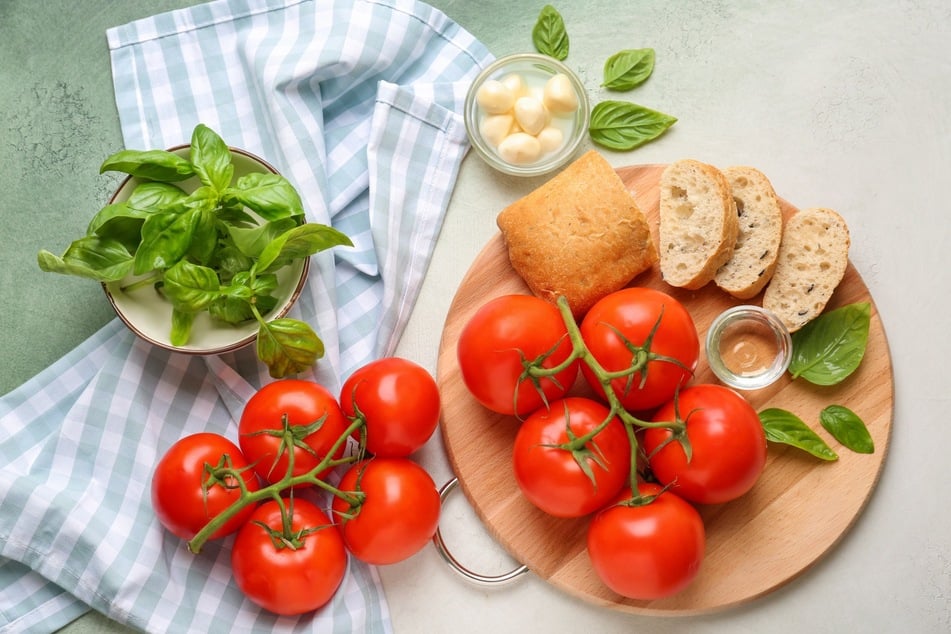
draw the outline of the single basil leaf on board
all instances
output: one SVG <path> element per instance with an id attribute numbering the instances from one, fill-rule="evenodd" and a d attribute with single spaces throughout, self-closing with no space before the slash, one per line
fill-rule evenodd
<path id="1" fill-rule="evenodd" d="M 606 60 L 604 67 L 604 81 L 601 86 L 611 90 L 622 91 L 631 90 L 645 81 L 652 73 L 655 60 L 655 51 L 651 47 L 641 49 L 627 49 L 614 54 Z"/>
<path id="2" fill-rule="evenodd" d="M 540 53 L 561 61 L 567 58 L 569 51 L 569 38 L 562 15 L 551 5 L 545 5 L 541 11 L 532 32 L 532 39 L 536 50 Z"/>
<path id="3" fill-rule="evenodd" d="M 323 343 L 309 325 L 301 321 L 288 318 L 279 318 L 261 325 L 257 337 L 257 351 L 259 359 L 268 366 L 271 377 L 282 378 L 305 371 L 311 367 L 324 353 Z"/>
<path id="4" fill-rule="evenodd" d="M 678 120 L 674 117 L 630 102 L 608 100 L 599 103 L 592 109 L 589 128 L 589 134 L 594 142 L 609 149 L 623 151 L 634 149 L 660 136 Z"/>
<path id="5" fill-rule="evenodd" d="M 822 460 L 833 461 L 838 459 L 837 454 L 829 447 L 827 443 L 797 416 L 785 410 L 777 408 L 769 408 L 759 412 L 759 417 L 768 441 L 789 445 L 801 449 Z"/>
<path id="6" fill-rule="evenodd" d="M 344 234 L 331 226 L 315 223 L 307 223 L 285 232 L 270 242 L 261 253 L 256 264 L 258 274 L 277 270 L 294 260 L 304 258 L 332 247 L 341 245 L 352 246 L 352 241 Z"/>
<path id="7" fill-rule="evenodd" d="M 170 342 L 173 346 L 186 346 L 189 340 L 195 316 L 195 312 L 185 311 L 173 307 L 171 319 Z"/>
<path id="8" fill-rule="evenodd" d="M 234 171 L 231 152 L 229 148 L 218 134 L 203 124 L 198 124 L 193 131 L 190 149 L 190 160 L 199 179 L 202 183 L 218 192 L 223 192 L 231 183 Z"/>
<path id="9" fill-rule="evenodd" d="M 119 281 L 133 271 L 133 256 L 120 241 L 93 235 L 74 240 L 61 258 L 46 250 L 41 250 L 38 254 L 38 264 L 41 270 L 87 278 L 102 282 Z"/>
<path id="10" fill-rule="evenodd" d="M 816 385 L 827 386 L 837 384 L 852 374 L 862 361 L 867 345 L 870 323 L 871 307 L 869 302 L 857 302 L 825 313 L 814 319 L 792 335 L 793 353 L 789 371 L 793 378 L 802 378 Z"/>
<path id="11" fill-rule="evenodd" d="M 231 205 L 237 202 L 256 212 L 267 220 L 273 220 L 304 215 L 303 204 L 298 193 L 291 183 L 283 176 L 271 173 L 255 172 L 243 176 L 237 180 L 234 186 L 229 188 L 223 192 L 223 199 L 225 203 Z"/>
<path id="12" fill-rule="evenodd" d="M 165 272 L 164 277 L 163 293 L 171 302 L 175 308 L 189 312 L 198 312 L 207 308 L 220 294 L 220 284 L 217 274 L 213 269 L 191 263 L 185 260 L 181 260 Z"/>
<path id="13" fill-rule="evenodd" d="M 836 440 L 849 449 L 857 453 L 870 454 L 874 453 L 874 442 L 863 420 L 850 409 L 840 405 L 828 405 L 820 414 L 820 423 Z"/>
<path id="14" fill-rule="evenodd" d="M 185 180 L 195 174 L 194 168 L 188 160 L 174 153 L 164 150 L 121 150 L 107 158 L 100 167 L 100 174 L 109 171 L 117 171 L 129 174 L 136 177 L 163 182 L 173 182 Z"/>

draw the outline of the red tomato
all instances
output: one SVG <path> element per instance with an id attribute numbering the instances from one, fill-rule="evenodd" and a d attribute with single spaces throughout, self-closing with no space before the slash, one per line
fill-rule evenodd
<path id="1" fill-rule="evenodd" d="M 638 505 L 615 504 L 600 511 L 592 520 L 588 528 L 587 547 L 589 557 L 598 576 L 610 589 L 625 597 L 640 600 L 652 600 L 670 596 L 686 588 L 698 574 L 704 557 L 705 532 L 701 516 L 690 504 L 669 491 L 663 492 L 659 485 L 647 483 L 638 486 L 641 496 L 656 495 L 652 502 Z M 630 498 L 630 490 L 626 490 L 620 498 Z"/>
<path id="2" fill-rule="evenodd" d="M 608 295 L 597 302 L 585 316 L 580 326 L 582 336 L 591 354 L 604 369 L 610 372 L 622 371 L 631 367 L 648 352 L 650 356 L 645 369 L 630 376 L 613 379 L 611 386 L 626 410 L 634 412 L 650 410 L 670 400 L 677 388 L 690 380 L 699 358 L 699 339 L 695 325 L 689 313 L 681 303 L 663 292 L 648 288 L 629 287 Z M 604 388 L 588 365 L 583 364 L 582 372 L 587 382 L 601 397 L 605 396 Z"/>
<path id="3" fill-rule="evenodd" d="M 406 457 L 423 446 L 433 433 L 438 423 L 440 412 L 440 395 L 435 381 L 425 368 L 405 359 L 392 357 L 376 360 L 357 370 L 346 380 L 341 391 L 340 402 L 344 414 L 352 419 L 358 414 L 366 423 L 366 448 L 372 454 L 383 457 Z M 353 435 L 359 439 L 359 431 Z"/>
<path id="4" fill-rule="evenodd" d="M 677 411 L 686 423 L 686 435 L 692 448 L 692 455 L 689 463 L 680 441 L 674 440 L 659 448 L 672 435 L 669 430 L 662 428 L 651 428 L 644 431 L 643 444 L 651 470 L 659 481 L 666 484 L 672 483 L 673 491 L 689 501 L 705 504 L 723 503 L 737 498 L 751 489 L 764 469 L 767 456 L 767 442 L 762 425 L 754 408 L 738 393 L 726 387 L 711 384 L 690 386 L 680 392 L 676 402 L 672 401 L 659 409 L 654 416 L 654 421 L 674 421 Z"/>
<path id="5" fill-rule="evenodd" d="M 416 553 L 430 541 L 437 529 L 440 511 L 440 497 L 433 480 L 423 468 L 408 458 L 381 458 L 377 457 L 354 464 L 344 475 L 337 488 L 346 493 L 362 492 L 365 496 L 361 504 L 353 508 L 342 498 L 335 496 L 333 502 L 334 519 L 351 554 L 368 564 L 381 565 L 395 563 L 406 559 Z"/>
<path id="6" fill-rule="evenodd" d="M 156 465 L 151 482 L 151 499 L 156 515 L 163 526 L 181 539 L 190 540 L 210 521 L 239 498 L 241 492 L 237 477 L 221 473 L 221 469 L 227 467 L 239 471 L 249 492 L 259 490 L 257 476 L 237 446 L 225 437 L 212 433 L 203 432 L 184 437 L 171 446 Z M 235 532 L 254 511 L 254 505 L 248 505 L 211 535 L 212 540 Z"/>
<path id="7" fill-rule="evenodd" d="M 578 363 L 574 362 L 553 377 L 540 379 L 537 384 L 525 375 L 525 363 L 538 360 L 541 367 L 552 368 L 566 360 L 572 354 L 572 345 L 563 319 L 556 306 L 538 297 L 526 295 L 507 295 L 491 300 L 479 309 L 461 331 L 457 343 L 457 354 L 464 383 L 473 396 L 488 409 L 503 414 L 525 416 L 543 405 L 564 396 L 575 381 L 578 371 Z"/>
<path id="8" fill-rule="evenodd" d="M 289 449 L 284 441 L 285 416 L 286 424 L 293 433 L 294 470 L 293 475 L 297 476 L 313 470 L 330 451 L 349 426 L 333 394 L 316 382 L 294 379 L 285 379 L 269 383 L 254 394 L 245 406 L 239 424 L 239 442 L 242 450 L 262 478 L 271 483 L 279 482 L 287 473 Z M 346 443 L 340 443 L 338 450 L 334 452 L 334 458 L 342 457 Z M 327 475 L 325 470 L 317 476 Z"/>
<path id="9" fill-rule="evenodd" d="M 239 588 L 252 601 L 270 611 L 282 615 L 295 615 L 313 611 L 327 603 L 333 596 L 343 579 L 347 569 L 347 553 L 343 541 L 326 514 L 311 502 L 299 497 L 283 501 L 291 521 L 290 531 L 285 535 L 282 522 L 282 511 L 276 500 L 270 500 L 262 504 L 237 534 L 231 554 L 232 573 Z"/>
<path id="10" fill-rule="evenodd" d="M 588 434 L 609 418 L 610 410 L 597 401 L 579 397 L 569 397 L 552 403 L 550 408 L 537 410 L 521 424 L 514 443 L 513 454 L 513 466 L 516 480 L 526 498 L 543 511 L 557 517 L 579 517 L 590 513 L 610 502 L 631 478 L 631 445 L 623 424 L 617 417 L 612 417 L 606 427 L 584 446 L 582 455 L 559 447 L 569 442 L 568 428 L 576 439 Z M 591 473 L 585 473 L 576 457 L 581 459 Z"/>

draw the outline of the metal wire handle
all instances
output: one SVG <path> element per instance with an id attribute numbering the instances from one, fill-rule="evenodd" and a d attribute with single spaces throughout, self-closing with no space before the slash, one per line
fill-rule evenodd
<path id="1" fill-rule="evenodd" d="M 463 565 L 451 554 L 442 538 L 438 525 L 433 538 L 433 542 L 437 550 L 449 566 L 459 574 L 471 581 L 486 585 L 496 585 L 508 582 L 529 571 L 525 564 L 508 572 L 494 576 L 483 575 L 470 570 Z M 458 484 L 458 478 L 454 477 L 439 490 L 440 500 L 444 503 L 448 496 Z"/>

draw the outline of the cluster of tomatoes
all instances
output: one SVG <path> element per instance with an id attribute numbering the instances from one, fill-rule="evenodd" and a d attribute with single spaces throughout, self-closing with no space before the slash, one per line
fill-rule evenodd
<path id="1" fill-rule="evenodd" d="M 594 570 L 605 585 L 622 596 L 643 601 L 667 597 L 687 588 L 699 571 L 705 550 L 705 530 L 696 505 L 725 503 L 744 494 L 756 483 L 766 463 L 767 441 L 757 413 L 741 395 L 720 385 L 691 383 L 699 358 L 699 337 L 691 315 L 682 304 L 665 292 L 632 286 L 602 298 L 577 322 L 563 298 L 557 306 L 534 296 L 506 294 L 482 305 L 461 330 L 456 349 L 463 382 L 480 404 L 497 413 L 511 416 L 519 427 L 513 447 L 513 470 L 518 487 L 531 503 L 555 517 L 590 517 L 586 546 Z"/>
<path id="2" fill-rule="evenodd" d="M 268 383 L 247 401 L 239 423 L 237 444 L 222 435 L 204 432 L 182 438 L 165 453 L 155 468 L 151 489 L 153 507 L 161 524 L 197 553 L 206 541 L 235 534 L 231 555 L 232 572 L 238 587 L 254 602 L 276 614 L 291 615 L 313 611 L 329 601 L 343 581 L 350 555 L 372 565 L 394 564 L 416 553 L 434 536 L 438 523 L 441 498 L 431 476 L 410 457 L 429 439 L 438 424 L 440 401 L 436 382 L 424 368 L 403 358 L 391 357 L 372 362 L 354 372 L 343 384 L 339 398 L 313 380 L 285 379 Z M 344 473 L 334 485 L 337 466 Z"/>

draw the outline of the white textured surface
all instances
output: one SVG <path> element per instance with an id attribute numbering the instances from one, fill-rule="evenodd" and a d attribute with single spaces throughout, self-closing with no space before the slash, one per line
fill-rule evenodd
<path id="1" fill-rule="evenodd" d="M 408 561 L 382 570 L 396 632 L 788 632 L 951 632 L 951 517 L 946 484 L 951 476 L 948 378 L 943 364 L 950 354 L 947 332 L 951 310 L 951 276 L 945 255 L 951 247 L 946 186 L 951 178 L 951 4 L 941 0 L 884 2 L 630 2 L 599 0 L 563 0 L 554 4 L 565 18 L 572 45 L 567 62 L 582 75 L 593 101 L 609 98 L 628 99 L 679 117 L 678 123 L 659 140 L 630 153 L 604 153 L 612 164 L 660 163 L 690 157 L 721 165 L 750 163 L 768 174 L 780 195 L 798 206 L 829 206 L 841 212 L 851 226 L 853 243 L 850 255 L 880 310 L 893 358 L 896 397 L 891 445 L 880 484 L 854 527 L 827 557 L 790 584 L 748 605 L 709 616 L 668 619 L 627 615 L 582 603 L 529 574 L 504 587 L 486 589 L 462 580 L 429 548 Z M 468 155 L 419 300 L 398 352 L 435 370 L 439 337 L 453 294 L 472 260 L 495 231 L 495 216 L 500 209 L 540 183 L 501 176 Z M 531 28 L 544 2 L 438 0 L 433 3 L 483 41 L 496 55 L 531 50 Z M 480 573 L 500 573 L 512 564 L 485 533 L 459 491 L 445 507 L 444 535 L 458 558 Z M 599 88 L 603 60 L 620 49 L 654 47 L 658 56 L 653 77 L 631 93 L 612 95 Z M 437 434 L 420 456 L 439 484 L 453 477 Z"/>

